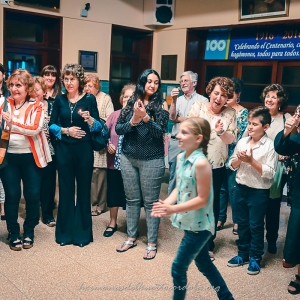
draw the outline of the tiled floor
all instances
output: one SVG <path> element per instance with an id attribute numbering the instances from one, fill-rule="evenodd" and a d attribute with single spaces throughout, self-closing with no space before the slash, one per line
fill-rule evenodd
<path id="1" fill-rule="evenodd" d="M 54 228 L 50 228 L 41 223 L 36 227 L 35 242 L 33 249 L 16 252 L 9 249 L 6 239 L 7 234 L 5 222 L 0 223 L 0 299 L 34 299 L 41 300 L 52 299 L 172 299 L 172 282 L 170 272 L 170 267 L 182 236 L 182 232 L 172 227 L 168 218 L 162 219 L 160 227 L 157 257 L 151 261 L 142 260 L 146 245 L 146 228 L 144 211 L 141 216 L 139 232 L 138 246 L 124 253 L 117 253 L 114 249 L 125 240 L 125 212 L 120 209 L 118 222 L 119 230 L 110 238 L 106 238 L 102 235 L 109 218 L 109 212 L 93 218 L 94 242 L 83 248 L 72 246 L 61 247 L 54 242 Z M 275 255 L 265 254 L 262 263 L 263 267 L 260 274 L 255 276 L 246 275 L 247 267 L 230 268 L 226 266 L 227 260 L 236 254 L 235 237 L 232 233 L 232 225 L 230 217 L 223 230 L 218 233 L 216 241 L 216 258 L 215 263 L 226 281 L 235 299 L 300 299 L 300 295 L 294 296 L 287 293 L 286 289 L 288 284 L 296 272 L 296 269 L 284 269 L 281 263 L 284 240 L 289 212 L 289 208 L 283 203 L 281 210 L 280 234 L 278 244 L 279 252 Z M 207 280 L 199 273 L 193 263 L 188 270 L 189 288 L 186 299 L 217 299 Z M 165 198 L 167 187 L 167 174 L 162 185 L 161 197 Z M 23 223 L 24 213 L 24 203 L 22 200 L 19 222 Z"/>

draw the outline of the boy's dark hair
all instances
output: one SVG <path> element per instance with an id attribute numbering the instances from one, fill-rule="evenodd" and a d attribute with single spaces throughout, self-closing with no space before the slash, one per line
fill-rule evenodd
<path id="1" fill-rule="evenodd" d="M 251 118 L 258 118 L 259 116 L 262 125 L 271 124 L 271 117 L 270 112 L 268 108 L 263 106 L 259 106 L 251 110 L 250 111 L 248 115 L 248 119 Z"/>

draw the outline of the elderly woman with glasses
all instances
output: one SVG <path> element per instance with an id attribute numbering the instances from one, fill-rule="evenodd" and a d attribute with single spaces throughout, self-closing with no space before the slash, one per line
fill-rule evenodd
<path id="1" fill-rule="evenodd" d="M 108 150 L 104 149 L 100 151 L 94 151 L 94 160 L 92 180 L 91 189 L 91 194 L 92 216 L 97 216 L 106 210 L 107 194 L 107 176 L 106 172 L 107 164 L 107 151 Z M 99 116 L 106 121 L 107 119 L 114 110 L 112 102 L 110 96 L 104 92 L 100 92 L 100 81 L 97 75 L 93 74 L 89 74 L 85 76 L 85 81 L 84 92 L 92 94 L 96 97 L 98 112 L 99 110 Z"/>
<path id="2" fill-rule="evenodd" d="M 101 125 L 99 121 L 99 114 L 96 101 L 94 95 L 88 94 L 83 91 L 85 83 L 84 78 L 84 71 L 80 64 L 66 64 L 62 72 L 62 81 L 67 93 L 56 97 L 50 120 L 50 130 L 58 139 L 56 146 L 56 155 L 59 185 L 59 202 L 56 227 L 56 242 L 63 246 L 71 244 L 83 247 L 93 241 L 92 228 L 92 223 L 90 209 L 90 191 L 94 160 L 91 139 L 91 132 L 101 130 Z M 78 190 L 75 192 L 75 185 Z"/>

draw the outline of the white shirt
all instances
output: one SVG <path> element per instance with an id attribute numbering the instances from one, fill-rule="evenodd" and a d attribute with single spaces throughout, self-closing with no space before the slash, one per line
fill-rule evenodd
<path id="1" fill-rule="evenodd" d="M 209 101 L 207 98 L 195 92 L 190 96 L 192 97 L 188 98 L 184 95 L 181 96 L 177 98 L 176 103 L 176 116 L 185 117 L 187 117 L 192 106 L 195 102 L 204 102 L 204 103 Z M 175 136 L 177 135 L 179 131 L 180 123 L 174 123 L 174 124 L 172 128 L 172 135 Z"/>
<path id="2" fill-rule="evenodd" d="M 245 185 L 252 188 L 263 189 L 269 189 L 272 185 L 275 174 L 278 159 L 278 155 L 275 151 L 274 146 L 274 142 L 265 134 L 257 143 L 252 149 L 252 155 L 255 160 L 262 164 L 262 175 L 249 164 L 244 162 L 241 162 L 240 166 L 235 170 L 231 165 L 232 161 L 237 158 L 237 152 L 247 150 L 247 152 L 250 151 L 250 146 L 251 137 L 245 137 L 238 141 L 233 154 L 229 160 L 228 165 L 233 171 L 237 170 L 236 177 L 236 182 L 239 184 Z"/>

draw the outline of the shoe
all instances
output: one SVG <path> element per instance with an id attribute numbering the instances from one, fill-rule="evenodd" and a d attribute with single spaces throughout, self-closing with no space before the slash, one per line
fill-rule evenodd
<path id="1" fill-rule="evenodd" d="M 56 223 L 54 218 L 48 220 L 44 223 L 49 227 L 55 227 Z"/>
<path id="2" fill-rule="evenodd" d="M 14 241 L 10 241 L 9 244 L 10 249 L 14 251 L 21 251 L 22 249 L 22 242 L 20 238 L 18 238 Z"/>
<path id="3" fill-rule="evenodd" d="M 34 240 L 32 238 L 26 237 L 27 238 L 23 238 L 23 249 L 29 249 L 33 247 Z"/>
<path id="4" fill-rule="evenodd" d="M 106 237 L 110 237 L 116 232 L 118 228 L 117 225 L 115 227 L 107 226 L 105 232 L 104 230 L 103 236 Z M 109 229 L 109 228 L 113 230 L 106 230 L 108 229 Z"/>
<path id="5" fill-rule="evenodd" d="M 260 261 L 252 257 L 250 259 L 248 268 L 247 273 L 250 275 L 255 275 L 259 273 L 260 273 Z"/>
<path id="6" fill-rule="evenodd" d="M 144 260 L 151 260 L 155 258 L 157 253 L 157 247 L 155 246 L 149 246 L 149 244 L 146 248 L 147 254 L 146 252 L 146 257 L 143 257 Z M 155 251 L 155 255 L 152 257 L 148 257 L 148 255 L 149 255 L 151 251 Z"/>
<path id="7" fill-rule="evenodd" d="M 224 224 L 223 223 L 219 221 L 216 228 L 216 231 L 219 231 L 223 229 L 224 228 Z M 219 224 L 221 225 L 218 225 Z"/>
<path id="8" fill-rule="evenodd" d="M 268 243 L 268 247 L 267 251 L 271 254 L 276 254 L 277 252 L 276 242 L 275 244 L 273 243 Z"/>
<path id="9" fill-rule="evenodd" d="M 296 266 L 295 264 L 290 264 L 285 261 L 285 259 L 283 259 L 282 262 L 284 268 L 292 268 Z"/>
<path id="10" fill-rule="evenodd" d="M 136 246 L 138 245 L 135 243 L 135 239 L 134 241 L 130 240 L 126 240 L 122 245 L 121 248 L 122 248 L 127 245 L 129 245 L 129 247 L 128 248 L 124 250 L 116 249 L 116 251 L 120 253 L 125 252 L 130 249 L 135 247 Z"/>
<path id="11" fill-rule="evenodd" d="M 300 284 L 294 281 L 291 281 L 289 284 L 289 286 L 295 288 L 295 290 L 292 290 L 288 289 L 288 292 L 293 295 L 299 294 L 300 292 Z M 295 275 L 296 279 L 296 280 L 300 281 L 300 277 L 299 275 Z"/>
<path id="12" fill-rule="evenodd" d="M 214 252 L 212 251 L 208 251 L 209 256 L 212 262 L 213 261 L 215 260 Z"/>
<path id="13" fill-rule="evenodd" d="M 98 216 L 102 213 L 100 211 L 96 210 L 95 210 L 91 212 L 91 215 L 94 216 Z"/>
<path id="14" fill-rule="evenodd" d="M 240 256 L 236 256 L 234 257 L 228 261 L 227 266 L 231 267 L 235 267 L 242 266 L 249 263 L 249 260 L 245 259 Z"/>

